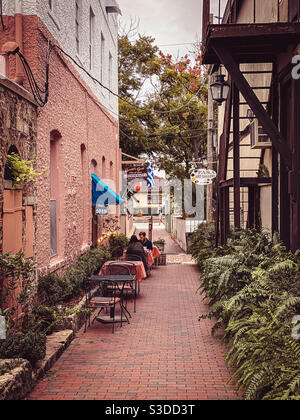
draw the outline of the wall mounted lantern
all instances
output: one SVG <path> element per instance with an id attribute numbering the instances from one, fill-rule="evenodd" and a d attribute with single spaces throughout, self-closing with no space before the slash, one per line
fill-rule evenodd
<path id="1" fill-rule="evenodd" d="M 230 86 L 225 80 L 225 75 L 219 74 L 216 77 L 215 82 L 210 85 L 211 92 L 213 100 L 217 102 L 219 106 L 223 104 L 222 103 L 226 101 L 230 90 Z"/>
<path id="2" fill-rule="evenodd" d="M 251 124 L 253 122 L 255 118 L 255 114 L 253 113 L 252 109 L 248 109 L 247 112 L 247 117 L 249 120 Z"/>

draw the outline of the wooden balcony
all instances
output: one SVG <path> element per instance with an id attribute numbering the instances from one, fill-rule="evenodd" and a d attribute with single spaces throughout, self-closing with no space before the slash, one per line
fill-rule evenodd
<path id="1" fill-rule="evenodd" d="M 215 49 L 225 48 L 232 56 L 237 63 L 251 63 L 274 62 L 278 55 L 287 51 L 289 45 L 296 45 L 300 43 L 300 23 L 282 23 L 274 22 L 276 23 L 252 24 L 230 24 L 208 25 L 205 37 L 205 43 L 203 51 L 203 64 L 220 64 L 220 59 L 216 53 Z"/>

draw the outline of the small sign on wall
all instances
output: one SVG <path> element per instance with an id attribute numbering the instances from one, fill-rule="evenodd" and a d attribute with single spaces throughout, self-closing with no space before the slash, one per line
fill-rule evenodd
<path id="1" fill-rule="evenodd" d="M 108 215 L 108 207 L 98 206 L 96 206 L 96 215 L 99 216 L 104 216 Z"/>

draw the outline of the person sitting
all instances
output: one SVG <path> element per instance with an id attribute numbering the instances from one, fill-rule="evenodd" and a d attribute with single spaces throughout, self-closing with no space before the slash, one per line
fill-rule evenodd
<path id="1" fill-rule="evenodd" d="M 141 244 L 150 251 L 154 250 L 153 249 L 153 245 L 152 242 L 148 239 L 146 234 L 145 232 L 141 232 L 139 235 Z"/>
<path id="2" fill-rule="evenodd" d="M 148 272 L 147 260 L 146 259 L 146 254 L 142 244 L 141 243 L 138 239 L 137 236 L 133 235 L 130 240 L 127 250 L 127 257 L 130 257 L 130 255 L 135 255 L 140 257 L 143 262 L 146 272 Z"/>

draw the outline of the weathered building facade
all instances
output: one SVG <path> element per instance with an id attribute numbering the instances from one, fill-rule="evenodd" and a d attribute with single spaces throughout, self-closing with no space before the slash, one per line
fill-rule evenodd
<path id="1" fill-rule="evenodd" d="M 15 2 L 3 0 L 3 16 L 6 31 L 0 31 L 0 50 L 10 42 L 16 42 L 29 65 L 38 84 L 41 88 L 45 87 L 47 56 L 49 45 L 57 45 L 77 62 L 84 69 L 81 69 L 59 49 L 53 50 L 49 62 L 49 99 L 47 104 L 38 110 L 37 125 L 37 169 L 47 171 L 36 183 L 37 193 L 37 215 L 35 241 L 35 256 L 38 266 L 38 274 L 61 269 L 69 265 L 81 254 L 88 250 L 101 231 L 101 220 L 93 213 L 91 174 L 95 174 L 102 180 L 110 183 L 118 193 L 119 187 L 119 172 L 121 165 L 121 153 L 119 147 L 118 124 L 118 98 L 110 92 L 118 92 L 117 59 L 117 17 L 118 7 L 114 1 L 100 0 L 80 0 L 76 1 L 52 0 L 24 0 Z M 10 56 L 5 58 L 5 67 L 6 76 L 29 89 L 28 80 L 18 57 Z M 106 89 L 92 79 L 86 72 L 99 81 Z"/>
<path id="2" fill-rule="evenodd" d="M 15 188 L 11 175 L 9 166 L 6 158 L 12 153 L 19 155 L 21 159 L 28 161 L 32 161 L 36 159 L 36 155 L 37 145 L 36 141 L 37 129 L 37 107 L 34 103 L 33 97 L 26 91 L 16 84 L 2 76 L 0 78 L 0 216 L 0 252 L 3 254 L 10 253 L 15 254 L 22 250 L 26 258 L 33 258 L 35 254 L 35 242 L 34 240 L 37 223 L 36 213 L 37 207 L 37 193 L 35 185 L 31 184 L 24 187 Z"/>
<path id="3" fill-rule="evenodd" d="M 261 228 L 271 233 L 280 232 L 281 238 L 289 249 L 296 250 L 300 248 L 300 131 L 299 127 L 300 81 L 293 77 L 293 58 L 300 53 L 300 6 L 298 0 L 270 0 L 266 1 L 246 0 L 228 0 L 222 22 L 210 25 L 212 1 L 203 0 L 203 63 L 209 65 L 211 73 L 221 72 L 227 75 L 231 88 L 228 98 L 219 109 L 219 120 L 218 124 L 220 147 L 218 186 L 218 238 L 224 243 L 231 229 L 248 228 Z"/>

